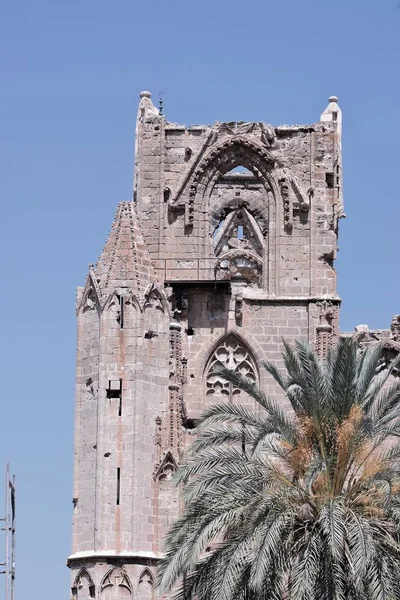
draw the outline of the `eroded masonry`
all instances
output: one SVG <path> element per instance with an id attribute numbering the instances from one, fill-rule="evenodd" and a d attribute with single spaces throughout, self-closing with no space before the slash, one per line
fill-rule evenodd
<path id="1" fill-rule="evenodd" d="M 343 216 L 341 158 L 341 110 L 333 96 L 317 124 L 276 127 L 262 122 L 239 122 L 187 127 L 169 122 L 154 106 L 149 92 L 142 92 L 137 117 L 134 192 L 133 201 L 119 203 L 111 230 L 98 262 L 90 268 L 84 287 L 77 290 L 78 340 L 72 554 L 67 561 L 71 571 L 71 597 L 76 600 L 133 598 L 149 600 L 153 597 L 154 574 L 165 533 L 179 512 L 179 498 L 170 479 L 191 439 L 196 421 L 204 408 L 217 401 L 250 402 L 234 388 L 212 372 L 221 363 L 261 384 L 268 393 L 279 393 L 260 365 L 265 358 L 279 363 L 283 339 L 308 339 L 323 356 L 338 335 L 339 298 L 336 291 L 335 263 L 339 218 Z M 366 341 L 386 337 L 388 353 L 400 350 L 400 319 L 394 319 L 391 331 L 362 333 Z"/>

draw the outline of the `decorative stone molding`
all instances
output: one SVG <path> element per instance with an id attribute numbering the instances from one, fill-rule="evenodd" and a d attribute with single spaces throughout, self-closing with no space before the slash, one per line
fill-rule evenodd
<path id="1" fill-rule="evenodd" d="M 243 296 L 239 294 L 235 296 L 235 320 L 237 325 L 240 326 L 242 325 L 243 315 Z"/>
<path id="2" fill-rule="evenodd" d="M 170 480 L 177 467 L 177 461 L 175 460 L 171 451 L 167 450 L 162 456 L 161 460 L 159 462 L 156 466 L 153 473 L 153 479 L 156 481 L 161 481 L 166 479 Z"/>
<path id="3" fill-rule="evenodd" d="M 103 579 L 100 586 L 100 597 L 109 597 L 115 593 L 110 591 L 114 588 L 118 588 L 118 592 L 114 595 L 117 597 L 120 595 L 127 597 L 132 594 L 132 585 L 130 580 L 124 568 L 117 567 L 110 569 Z"/>
<path id="4" fill-rule="evenodd" d="M 261 280 L 262 270 L 262 259 L 252 251 L 238 249 L 236 250 L 232 250 L 218 257 L 215 267 L 215 276 L 217 280 L 242 280 L 259 285 Z"/>
<path id="5" fill-rule="evenodd" d="M 137 600 L 151 600 L 154 596 L 154 579 L 153 575 L 149 569 L 145 568 L 141 574 L 138 580 L 137 593 Z"/>
<path id="6" fill-rule="evenodd" d="M 283 206 L 283 218 L 285 230 L 290 233 L 292 231 L 293 223 L 293 211 L 295 207 L 304 212 L 308 212 L 310 205 L 310 201 L 315 191 L 310 187 L 306 195 L 297 180 L 289 170 L 280 168 L 274 173 L 278 180 Z"/>
<path id="7" fill-rule="evenodd" d="M 268 179 L 267 173 L 272 169 L 276 162 L 276 158 L 261 144 L 255 140 L 238 135 L 227 138 L 217 146 L 211 149 L 195 170 L 187 176 L 186 185 L 180 187 L 180 190 L 169 205 L 172 210 L 183 205 L 185 209 L 185 225 L 192 225 L 194 221 L 194 201 L 199 188 L 204 188 L 210 180 L 217 178 L 238 165 L 243 165 L 254 173 L 260 180 L 264 181 Z M 181 200 L 183 192 L 188 186 L 188 201 Z"/>
<path id="8" fill-rule="evenodd" d="M 155 438 L 155 445 L 160 448 L 161 448 L 162 442 L 162 420 L 160 416 L 157 416 L 155 420 L 156 429 Z"/>
<path id="9" fill-rule="evenodd" d="M 81 568 L 77 575 L 71 588 L 71 591 L 73 600 L 88 600 L 95 597 L 95 585 L 92 578 L 90 574 L 86 568 Z"/>
<path id="10" fill-rule="evenodd" d="M 215 231 L 219 224 L 233 212 L 239 210 L 245 210 L 248 215 L 255 221 L 262 237 L 266 237 L 268 233 L 269 209 L 268 202 L 258 202 L 252 201 L 250 207 L 250 202 L 241 198 L 239 195 L 234 198 L 227 200 L 216 207 L 214 206 L 210 212 L 209 219 L 211 232 Z"/>
<path id="11" fill-rule="evenodd" d="M 83 312 L 89 312 L 96 309 L 97 300 L 93 288 L 89 288 L 89 289 L 85 297 L 85 299 L 83 305 Z"/>
<path id="12" fill-rule="evenodd" d="M 262 256 L 264 247 L 264 238 L 255 218 L 243 207 L 239 207 L 228 214 L 226 218 L 220 223 L 218 228 L 214 235 L 214 255 L 218 256 L 231 250 L 249 250 L 261 256 Z M 238 230 L 239 227 L 243 228 L 239 237 Z"/>
<path id="13" fill-rule="evenodd" d="M 140 576 L 138 581 L 139 585 L 145 582 L 146 583 L 152 586 L 154 585 L 154 579 L 153 575 L 150 570 L 148 568 L 144 569 Z"/>
<path id="14" fill-rule="evenodd" d="M 284 213 L 284 225 L 286 230 L 291 230 L 294 205 L 303 211 L 308 211 L 311 196 L 304 193 L 296 178 L 265 146 L 252 137 L 246 137 L 242 134 L 226 137 L 217 145 L 210 150 L 191 172 L 186 175 L 185 183 L 180 186 L 177 194 L 169 203 L 169 207 L 173 210 L 181 207 L 185 207 L 185 226 L 192 226 L 194 222 L 195 198 L 200 190 L 204 194 L 206 189 L 220 177 L 238 165 L 242 165 L 251 171 L 267 190 L 272 190 L 274 197 L 279 192 L 282 198 Z"/>
<path id="15" fill-rule="evenodd" d="M 151 93 L 147 91 L 142 91 L 140 94 L 140 100 L 138 108 L 138 120 L 142 121 L 145 119 L 160 117 L 160 113 L 158 109 L 154 105 L 151 99 Z"/>
<path id="16" fill-rule="evenodd" d="M 290 188 L 289 183 L 287 177 L 281 177 L 278 181 L 280 188 L 281 195 L 283 203 L 283 212 L 284 228 L 288 231 L 292 231 L 293 221 L 293 209 L 290 192 Z"/>
<path id="17" fill-rule="evenodd" d="M 183 378 L 182 351 L 181 326 L 178 322 L 170 322 L 169 367 L 170 371 L 169 376 L 169 424 L 168 441 L 169 447 L 175 451 L 179 457 L 181 449 L 182 403 L 182 391 L 181 393 Z"/>
<path id="18" fill-rule="evenodd" d="M 335 315 L 335 309 L 331 301 L 323 301 L 317 303 L 319 310 L 319 323 L 316 329 L 316 350 L 319 357 L 324 359 L 327 355 L 328 351 L 332 346 L 333 342 L 333 329 L 332 322 Z"/>
<path id="19" fill-rule="evenodd" d="M 400 342 L 400 315 L 395 315 L 392 319 L 390 328 L 391 332 L 391 336 L 396 342 Z"/>
<path id="20" fill-rule="evenodd" d="M 208 362 L 206 373 L 206 395 L 210 398 L 224 398 L 228 401 L 232 401 L 235 396 L 240 394 L 240 390 L 225 380 L 218 374 L 214 372 L 221 367 L 225 367 L 232 371 L 236 372 L 249 379 L 249 381 L 255 383 L 257 379 L 255 362 L 250 351 L 242 341 L 235 334 L 231 333 L 228 336 L 222 339 L 212 354 Z"/>
<path id="21" fill-rule="evenodd" d="M 261 141 L 267 146 L 274 146 L 276 143 L 276 137 L 277 139 L 275 128 L 271 125 L 260 122 L 261 134 Z"/>
<path id="22" fill-rule="evenodd" d="M 163 313 L 169 312 L 168 301 L 165 292 L 153 283 L 145 293 L 143 308 L 144 311 L 149 308 L 157 309 Z"/>
<path id="23" fill-rule="evenodd" d="M 79 289 L 81 290 L 77 298 L 76 313 L 78 314 L 82 309 L 82 312 L 88 312 L 96 309 L 100 312 L 102 304 L 102 294 L 96 279 L 92 263 L 89 267 L 89 272 L 86 279 L 84 287 Z"/>

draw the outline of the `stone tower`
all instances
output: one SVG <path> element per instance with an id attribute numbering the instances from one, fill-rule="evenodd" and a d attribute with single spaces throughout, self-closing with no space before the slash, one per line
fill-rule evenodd
<path id="1" fill-rule="evenodd" d="M 334 264 L 337 248 L 338 219 L 343 216 L 341 161 L 341 112 L 333 96 L 317 124 L 275 127 L 261 122 L 235 122 L 189 127 L 168 122 L 153 105 L 149 92 L 141 93 L 137 121 L 133 202 L 119 203 L 108 239 L 96 265 L 91 266 L 84 287 L 78 289 L 77 308 L 78 327 L 72 553 L 67 562 L 71 570 L 71 598 L 78 600 L 152 599 L 155 568 L 162 549 L 162 539 L 179 510 L 177 493 L 170 478 L 192 436 L 196 420 L 206 406 L 216 401 L 248 402 L 236 389 L 212 373 L 215 366 L 222 364 L 241 372 L 274 394 L 277 390 L 260 366 L 263 359 L 279 361 L 283 339 L 309 339 L 323 355 L 338 334 L 338 299 Z"/>

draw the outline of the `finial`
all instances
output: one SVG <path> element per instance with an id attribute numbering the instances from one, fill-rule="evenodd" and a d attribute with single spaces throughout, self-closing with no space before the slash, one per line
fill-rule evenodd
<path id="1" fill-rule="evenodd" d="M 148 91 L 144 91 L 140 92 L 140 98 L 151 98 L 151 93 Z"/>
<path id="2" fill-rule="evenodd" d="M 164 105 L 163 98 L 163 92 L 160 92 L 159 95 L 159 115 L 162 116 L 163 114 Z"/>
<path id="3" fill-rule="evenodd" d="M 329 102 L 327 106 L 321 115 L 320 120 L 322 122 L 336 122 L 337 131 L 340 135 L 341 133 L 342 113 L 338 104 L 338 96 L 332 95 L 328 98 Z"/>

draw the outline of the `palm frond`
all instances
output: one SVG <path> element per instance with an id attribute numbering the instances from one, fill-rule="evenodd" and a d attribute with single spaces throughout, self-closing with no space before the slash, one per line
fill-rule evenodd
<path id="1" fill-rule="evenodd" d="M 285 373 L 266 360 L 263 365 L 289 401 L 269 397 L 251 381 L 233 371 L 221 368 L 216 373 L 256 401 L 256 407 L 228 403 L 210 406 L 203 415 L 195 432 L 196 436 L 174 478 L 182 490 L 183 512 L 166 536 L 164 556 L 159 563 L 158 584 L 162 593 L 173 591 L 177 600 L 284 600 L 400 600 L 400 420 L 400 383 L 394 376 L 398 358 L 384 371 L 381 366 L 382 346 L 376 343 L 360 353 L 357 338 L 343 338 L 329 351 L 325 361 L 319 358 L 307 343 L 297 342 L 292 345 L 284 341 L 282 357 Z"/>

